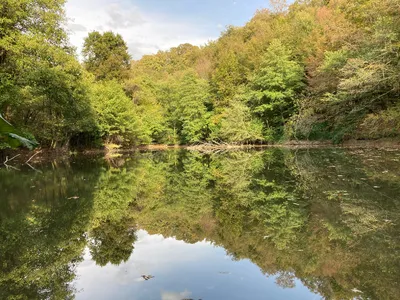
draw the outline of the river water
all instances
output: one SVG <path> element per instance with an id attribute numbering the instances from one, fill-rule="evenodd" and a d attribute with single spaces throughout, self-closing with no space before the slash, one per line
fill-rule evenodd
<path id="1" fill-rule="evenodd" d="M 135 153 L 113 157 L 80 156 L 33 164 L 34 170 L 25 165 L 16 169 L 0 167 L 0 299 L 160 299 L 164 300 L 301 299 L 400 299 L 400 151 L 361 149 L 304 149 L 298 150 L 268 149 L 256 151 L 224 151 L 205 153 L 183 150 Z"/>

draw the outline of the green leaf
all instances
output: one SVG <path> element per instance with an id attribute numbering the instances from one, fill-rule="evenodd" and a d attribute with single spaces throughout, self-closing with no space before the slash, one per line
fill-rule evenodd
<path id="1" fill-rule="evenodd" d="M 36 142 L 25 138 L 13 133 L 9 133 L 8 135 L 12 138 L 18 141 L 19 141 L 20 144 L 26 147 L 31 150 L 32 150 L 38 146 L 38 143 Z"/>
<path id="2" fill-rule="evenodd" d="M 32 150 L 39 145 L 36 141 L 30 140 L 21 136 L 19 132 L 7 121 L 5 120 L 1 114 L 0 115 L 0 138 L 4 139 L 7 145 L 8 145 L 12 148 L 16 148 L 20 146 L 22 146 L 26 147 L 31 150 Z"/>
<path id="3" fill-rule="evenodd" d="M 14 130 L 13 126 L 5 120 L 1 114 L 0 115 L 0 134 L 5 133 L 13 132 Z"/>

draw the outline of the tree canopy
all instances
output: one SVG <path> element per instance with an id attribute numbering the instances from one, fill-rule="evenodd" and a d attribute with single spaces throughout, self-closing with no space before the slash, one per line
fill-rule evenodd
<path id="1" fill-rule="evenodd" d="M 242 27 L 228 26 L 218 39 L 201 47 L 185 44 L 133 61 L 121 35 L 113 32 L 91 32 L 85 40 L 83 50 L 83 63 L 78 62 L 76 52 L 69 44 L 65 30 L 64 1 L 4 0 L 0 5 L 0 11 L 4 12 L 0 22 L 0 112 L 5 120 L 16 126 L 23 137 L 34 138 L 44 147 L 78 146 L 84 142 L 84 146 L 97 146 L 111 141 L 129 146 L 156 143 L 180 144 L 217 143 L 269 143 L 292 139 L 331 140 L 337 143 L 349 138 L 366 139 L 398 137 L 400 128 L 399 5 L 397 0 L 329 1 L 296 1 L 289 6 L 282 1 L 276 1 L 274 10 L 258 10 L 252 19 Z"/>
<path id="2" fill-rule="evenodd" d="M 106 32 L 102 34 L 96 31 L 92 31 L 85 40 L 83 48 L 84 63 L 85 69 L 94 74 L 97 80 L 112 80 L 114 79 L 121 80 L 127 76 L 127 72 L 129 68 L 131 58 L 128 52 L 128 47 L 120 34 L 116 34 L 112 32 Z"/>

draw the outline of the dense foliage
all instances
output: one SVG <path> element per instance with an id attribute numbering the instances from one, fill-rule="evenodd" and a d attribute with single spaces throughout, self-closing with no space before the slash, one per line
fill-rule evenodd
<path id="1" fill-rule="evenodd" d="M 169 51 L 146 57 L 133 63 L 128 85 L 138 106 L 146 105 L 150 102 L 160 105 L 164 119 L 170 118 L 169 103 L 165 105 L 163 87 L 174 80 L 180 80 L 182 73 L 190 72 L 198 78 L 199 86 L 207 84 L 204 94 L 197 96 L 196 106 L 204 102 L 204 108 L 197 108 L 200 118 L 183 124 L 184 128 L 202 124 L 201 141 L 238 143 L 275 141 L 283 139 L 330 139 L 337 142 L 350 138 L 369 139 L 398 136 L 400 127 L 400 85 L 400 29 L 399 0 L 311 1 L 297 1 L 289 7 L 275 10 L 261 10 L 243 27 L 228 27 L 218 40 L 200 48 L 189 45 L 182 45 Z M 180 142 L 195 142 L 184 129 L 177 132 Z M 181 94 L 181 104 L 195 107 Z M 164 123 L 169 130 L 176 128 L 168 123 Z M 198 93 L 193 92 L 192 99 Z"/>
<path id="2" fill-rule="evenodd" d="M 350 138 L 369 139 L 398 136 L 400 128 L 400 4 L 398 0 L 336 0 L 328 1 L 316 0 L 296 1 L 288 7 L 276 5 L 276 10 L 259 10 L 244 27 L 227 27 L 218 40 L 201 47 L 185 44 L 132 62 L 125 42 L 119 34 L 93 32 L 85 39 L 82 64 L 78 62 L 74 49 L 70 47 L 65 30 L 64 0 L 3 0 L 0 5 L 0 112 L 7 121 L 13 124 L 27 137 L 35 136 L 41 145 L 50 147 L 92 145 L 107 142 L 130 145 L 155 143 L 190 144 L 207 142 L 252 143 L 274 142 L 284 139 L 330 139 L 337 142 Z"/>
<path id="3" fill-rule="evenodd" d="M 1 15 L 0 22 L 0 110 L 4 117 L 22 131 L 33 134 L 43 146 L 58 146 L 67 144 L 71 136 L 82 131 L 87 131 L 93 129 L 91 110 L 82 81 L 82 68 L 75 58 L 73 49 L 69 47 L 66 33 L 63 28 L 64 18 L 63 8 L 65 0 L 44 0 L 38 1 L 26 0 L 20 1 L 6 0 L 1 2 L 0 7 Z"/>

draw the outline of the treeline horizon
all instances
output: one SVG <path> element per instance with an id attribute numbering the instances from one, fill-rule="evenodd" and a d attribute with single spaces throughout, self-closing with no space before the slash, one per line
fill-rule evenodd
<path id="1" fill-rule="evenodd" d="M 0 6 L 4 16 L 0 21 L 0 114 L 20 131 L 22 136 L 36 140 L 43 147 L 100 147 L 107 144 L 115 144 L 126 147 L 149 144 L 252 143 L 274 143 L 286 140 L 330 140 L 336 144 L 348 139 L 396 138 L 400 136 L 400 2 L 396 0 L 330 0 L 315 0 L 297 1 L 282 9 L 257 11 L 252 19 L 242 27 L 228 26 L 218 39 L 200 47 L 186 44 L 132 61 L 123 37 L 113 32 L 91 32 L 85 40 L 81 64 L 78 60 L 76 50 L 70 45 L 65 27 L 64 0 L 18 1 L 5 0 Z M 0 149 L 12 146 L 0 128 Z"/>

